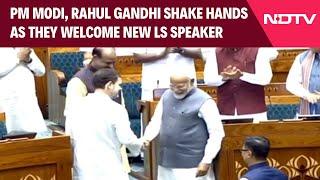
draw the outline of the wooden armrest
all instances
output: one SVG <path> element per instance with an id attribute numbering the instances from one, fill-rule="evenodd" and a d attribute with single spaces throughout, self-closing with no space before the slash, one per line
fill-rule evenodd
<path id="1" fill-rule="evenodd" d="M 5 113 L 1 112 L 0 113 L 0 122 L 3 121 L 5 121 Z"/>
<path id="2" fill-rule="evenodd" d="M 56 70 L 51 70 L 51 72 L 57 77 L 58 83 L 57 81 L 58 85 L 61 85 L 66 82 L 66 78 L 64 73 L 62 71 Z"/>

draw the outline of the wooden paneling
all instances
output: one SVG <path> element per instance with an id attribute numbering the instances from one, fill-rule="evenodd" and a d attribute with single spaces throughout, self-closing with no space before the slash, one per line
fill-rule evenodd
<path id="1" fill-rule="evenodd" d="M 290 179 L 305 179 L 316 180 L 320 173 L 320 167 L 319 163 L 320 159 L 320 138 L 318 135 L 320 131 L 320 122 L 311 122 L 294 121 L 290 122 L 280 122 L 251 124 L 240 124 L 224 125 L 226 137 L 224 138 L 221 151 L 225 155 L 219 157 L 220 162 L 226 161 L 227 158 L 229 163 L 224 163 L 219 166 L 219 176 L 222 180 L 227 179 L 225 180 L 239 179 L 240 176 L 244 174 L 247 168 L 241 157 L 240 150 L 244 140 L 247 136 L 260 135 L 267 137 L 271 143 L 271 147 L 268 159 L 270 165 L 279 169 L 289 175 Z"/>
<path id="2" fill-rule="evenodd" d="M 0 180 L 16 179 L 19 180 L 28 180 L 33 179 L 40 180 L 70 180 L 71 178 L 72 156 L 70 138 L 67 136 L 56 136 L 56 137 L 41 139 L 22 140 L 20 141 L 9 141 L 0 143 Z"/>

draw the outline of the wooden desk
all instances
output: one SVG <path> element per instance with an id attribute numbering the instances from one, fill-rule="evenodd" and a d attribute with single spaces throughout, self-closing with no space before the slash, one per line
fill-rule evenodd
<path id="1" fill-rule="evenodd" d="M 71 173 L 72 161 L 72 156 L 70 140 L 69 136 L 54 136 L 56 137 L 41 139 L 35 139 L 16 141 L 6 142 L 0 143 L 0 180 L 68 180 L 72 179 Z"/>
<path id="2" fill-rule="evenodd" d="M 222 147 L 217 161 L 216 174 L 219 180 L 230 180 L 237 179 L 246 172 L 247 168 L 241 157 L 240 150 L 246 136 L 261 135 L 267 137 L 271 142 L 271 148 L 268 160 L 270 165 L 280 169 L 284 172 L 288 174 L 291 179 L 319 179 L 320 175 L 320 122 L 304 122 L 300 121 L 286 122 L 278 122 L 270 121 L 270 122 L 255 124 L 228 124 L 224 125 L 225 133 L 226 135 L 222 143 Z M 157 140 L 152 143 L 150 148 L 145 155 L 146 162 L 145 167 L 145 173 L 150 180 L 157 180 Z M 148 121 L 152 115 L 158 102 L 154 101 L 152 102 L 144 102 L 143 113 L 144 123 Z"/>

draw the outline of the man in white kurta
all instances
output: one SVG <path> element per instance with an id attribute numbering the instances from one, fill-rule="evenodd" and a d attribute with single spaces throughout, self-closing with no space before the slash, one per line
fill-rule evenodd
<path id="1" fill-rule="evenodd" d="M 297 96 L 301 98 L 300 110 L 297 114 L 303 115 L 320 114 L 320 48 L 313 48 L 299 54 L 295 59 L 288 74 L 286 84 L 286 88 L 292 93 Z"/>
<path id="2" fill-rule="evenodd" d="M 112 100 L 112 97 L 116 95 L 120 89 L 120 84 L 121 80 L 113 69 L 101 69 L 95 73 L 93 81 L 96 89 L 94 93 L 90 93 L 85 97 L 78 99 L 78 105 L 76 108 L 77 113 L 73 113 L 69 115 L 70 120 L 69 133 L 71 137 L 74 153 L 74 171 L 73 176 L 75 180 L 107 180 L 105 179 L 124 180 L 129 179 L 127 172 L 123 169 L 122 165 L 121 150 L 120 152 L 121 145 L 126 145 L 133 154 L 138 155 L 142 144 L 140 140 L 139 141 L 130 128 L 130 124 L 127 111 L 123 106 Z"/>
<path id="3" fill-rule="evenodd" d="M 255 73 L 241 72 L 241 77 L 239 77 L 240 80 L 254 85 L 259 85 L 264 86 L 270 83 L 273 74 L 271 68 L 270 61 L 276 58 L 278 54 L 277 50 L 273 48 L 259 48 L 256 57 L 254 64 Z M 218 67 L 216 52 L 216 48 L 202 48 L 202 55 L 206 62 L 204 72 L 204 80 L 207 85 L 220 87 L 222 86 L 229 81 L 225 80 L 221 74 L 219 74 Z M 267 120 L 267 112 L 245 114 L 239 115 L 236 108 L 234 110 L 234 115 L 227 115 L 220 113 L 222 119 L 234 119 L 249 118 L 253 118 L 254 122 L 258 122 L 260 120 Z"/>
<path id="4" fill-rule="evenodd" d="M 164 162 L 158 166 L 158 180 L 194 180 L 198 179 L 205 180 L 214 179 L 213 171 L 210 167 L 212 161 L 220 150 L 222 138 L 224 137 L 224 131 L 216 104 L 209 96 L 201 90 L 193 86 L 191 80 L 192 76 L 182 73 L 179 75 L 173 75 L 171 78 L 171 89 L 166 91 L 164 96 L 160 100 L 156 108 L 153 116 L 145 131 L 144 137 L 146 145 L 160 133 L 160 155 L 159 162 L 164 161 L 169 157 L 167 157 L 161 160 L 161 153 L 173 155 L 173 160 L 176 156 L 174 155 L 178 152 L 182 156 L 188 157 L 188 154 L 193 152 L 193 149 L 197 149 L 197 159 L 193 159 L 183 158 L 179 160 L 183 165 L 169 165 Z M 162 133 L 165 137 L 168 133 L 164 132 L 166 131 L 172 133 L 179 129 L 183 129 L 182 134 L 171 136 L 162 142 Z M 190 121 L 191 113 L 186 109 L 192 108 L 197 105 L 199 108 L 195 119 Z M 164 117 L 166 114 L 170 114 L 171 112 L 181 114 L 173 119 L 169 120 Z M 193 144 L 197 144 L 197 142 L 205 142 L 199 147 L 188 147 L 190 146 L 183 143 L 189 141 Z M 174 143 L 173 146 L 181 147 L 180 150 L 166 150 L 167 145 Z M 166 107 L 162 104 L 172 100 L 178 104 L 175 106 Z M 197 102 L 193 104 L 179 103 L 183 101 L 187 99 L 186 98 L 191 98 Z M 200 99 L 205 98 L 199 101 L 192 97 L 197 94 L 200 94 Z M 189 160 L 196 164 L 195 166 L 189 168 Z M 166 94 L 173 94 L 170 99 L 164 98 Z M 188 138 L 183 138 L 180 136 L 184 133 L 188 134 Z M 201 123 L 206 124 L 200 129 L 194 129 L 201 126 Z M 208 136 L 203 137 L 203 133 L 207 134 Z M 187 125 L 189 127 L 179 127 L 181 126 Z M 204 154 L 201 156 L 200 150 Z M 180 151 L 185 151 L 182 155 Z M 170 121 L 176 121 L 171 124 Z"/>
<path id="5" fill-rule="evenodd" d="M 42 114 L 39 107 L 36 95 L 35 83 L 34 76 L 42 76 L 45 72 L 45 67 L 31 48 L 0 48 L 0 51 L 3 58 L 0 62 L 0 102 L 6 115 L 6 126 L 8 133 L 12 131 L 25 131 L 41 133 L 42 132 L 46 132 L 47 130 Z"/>
<path id="6" fill-rule="evenodd" d="M 140 52 L 133 53 L 136 58 L 138 62 L 142 62 L 142 72 L 141 87 L 142 89 L 141 100 L 153 100 L 153 90 L 159 88 L 169 88 L 170 80 L 170 74 L 177 69 L 182 70 L 189 72 L 194 80 L 196 86 L 196 73 L 194 59 L 196 58 L 200 58 L 200 48 L 146 48 L 144 53 L 142 49 Z"/>

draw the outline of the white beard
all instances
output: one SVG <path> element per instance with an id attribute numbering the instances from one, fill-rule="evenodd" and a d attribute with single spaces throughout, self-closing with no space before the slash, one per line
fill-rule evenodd
<path id="1" fill-rule="evenodd" d="M 176 99 L 180 99 L 179 100 L 184 98 L 188 93 L 182 94 L 183 95 L 178 95 L 174 93 L 175 94 L 173 94 Z"/>
<path id="2" fill-rule="evenodd" d="M 173 93 L 174 97 L 179 100 L 180 100 L 186 97 L 188 94 L 192 89 L 191 87 L 186 93 L 182 94 L 177 94 Z"/>

